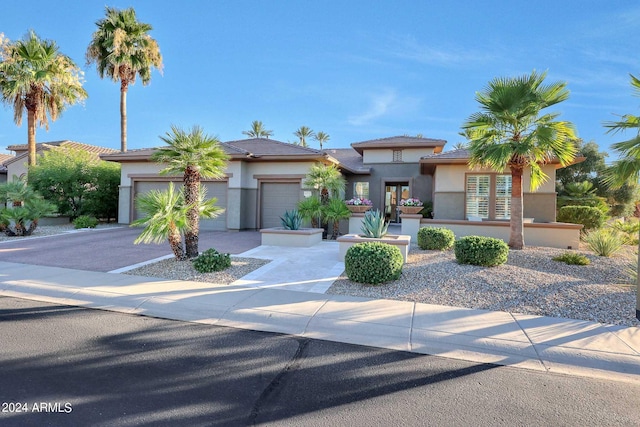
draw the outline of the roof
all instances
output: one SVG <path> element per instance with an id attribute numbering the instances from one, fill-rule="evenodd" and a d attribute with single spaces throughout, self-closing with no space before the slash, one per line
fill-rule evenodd
<path id="1" fill-rule="evenodd" d="M 418 137 L 404 136 L 394 136 L 390 137 L 377 139 L 353 143 L 351 145 L 359 154 L 363 154 L 363 149 L 392 149 L 415 148 L 434 148 L 434 152 L 437 153 L 441 152 L 446 142 L 445 140 Z"/>
<path id="2" fill-rule="evenodd" d="M 342 148 L 338 149 L 331 149 L 323 151 L 339 163 L 339 167 L 354 174 L 370 174 L 371 168 L 363 166 L 363 158 L 358 152 L 351 148 Z"/>
<path id="3" fill-rule="evenodd" d="M 98 146 L 67 140 L 62 141 L 58 141 L 39 143 L 36 144 L 36 153 L 41 152 L 44 150 L 48 150 L 54 147 L 59 147 L 71 149 L 80 149 L 90 153 L 101 154 L 115 153 L 119 150 Z M 7 149 L 16 152 L 16 156 L 11 156 L 14 158 L 4 161 L 5 166 L 26 158 L 28 157 L 28 144 L 20 144 L 18 145 L 12 145 L 7 147 Z"/>
<path id="4" fill-rule="evenodd" d="M 233 159 L 240 159 L 249 161 L 261 159 L 266 160 L 318 160 L 326 157 L 322 151 L 293 144 L 265 138 L 252 138 L 250 139 L 237 140 L 220 143 L 222 147 L 229 156 Z M 105 160 L 117 162 L 144 161 L 150 161 L 151 156 L 159 148 L 144 148 L 146 149 L 133 150 L 122 153 L 118 153 L 103 155 L 100 157 Z"/>
<path id="5" fill-rule="evenodd" d="M 8 161 L 14 158 L 15 156 L 8 154 L 0 154 L 0 174 L 6 174 L 7 172 L 7 168 L 4 164 L 4 162 Z"/>

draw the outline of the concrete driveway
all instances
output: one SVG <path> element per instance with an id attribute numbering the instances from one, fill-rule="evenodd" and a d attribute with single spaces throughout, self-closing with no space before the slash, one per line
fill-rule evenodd
<path id="1" fill-rule="evenodd" d="M 168 243 L 156 244 L 136 244 L 132 243 L 142 230 L 124 226 L 116 228 L 109 228 L 74 232 L 40 238 L 22 239 L 0 242 L 0 261 L 59 267 L 102 272 L 107 272 L 172 253 Z M 230 232 L 209 231 L 201 231 L 199 245 L 201 251 L 212 247 L 223 253 L 238 254 L 260 245 L 260 233 L 256 231 Z"/>

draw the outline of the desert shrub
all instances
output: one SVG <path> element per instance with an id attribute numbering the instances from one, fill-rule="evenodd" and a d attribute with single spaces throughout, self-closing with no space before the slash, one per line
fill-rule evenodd
<path id="1" fill-rule="evenodd" d="M 573 252 L 566 252 L 552 258 L 554 261 L 563 262 L 570 265 L 589 265 L 590 261 L 587 257 L 581 254 Z"/>
<path id="2" fill-rule="evenodd" d="M 583 239 L 591 250 L 600 256 L 609 257 L 618 251 L 622 246 L 625 240 L 623 235 L 618 231 L 608 228 L 602 228 L 604 229 L 595 230 L 588 232 Z"/>
<path id="3" fill-rule="evenodd" d="M 303 216 L 295 209 L 291 211 L 285 211 L 284 215 L 280 218 L 282 226 L 285 230 L 299 230 L 301 226 L 303 221 Z"/>
<path id="4" fill-rule="evenodd" d="M 470 264 L 490 267 L 503 264 L 507 261 L 509 249 L 506 243 L 499 239 L 489 237 L 477 236 L 465 236 L 454 243 L 454 250 L 457 261 L 462 264 Z"/>
<path id="5" fill-rule="evenodd" d="M 96 228 L 99 222 L 97 218 L 91 216 L 85 215 L 81 215 L 73 221 L 74 227 L 75 229 L 88 228 Z"/>
<path id="6" fill-rule="evenodd" d="M 630 283 L 636 285 L 638 282 L 638 254 L 636 253 L 627 263 L 625 268 L 624 273 Z"/>
<path id="7" fill-rule="evenodd" d="M 565 206 L 560 208 L 557 215 L 557 221 L 576 224 L 582 224 L 584 227 L 583 231 L 600 228 L 604 223 L 606 216 L 598 209 L 594 207 L 584 206 Z"/>
<path id="8" fill-rule="evenodd" d="M 419 229 L 417 237 L 418 241 L 418 245 L 421 249 L 428 250 L 446 250 L 452 247 L 455 240 L 455 236 L 452 230 L 441 227 L 423 227 Z"/>
<path id="9" fill-rule="evenodd" d="M 386 222 L 384 217 L 379 210 L 372 210 L 365 212 L 364 217 L 362 221 L 361 231 L 363 236 L 369 238 L 380 238 L 387 234 L 388 227 L 388 223 Z"/>
<path id="10" fill-rule="evenodd" d="M 348 278 L 355 282 L 371 284 L 378 284 L 398 279 L 401 273 L 404 260 L 400 249 L 394 246 L 379 242 L 366 242 L 355 244 L 348 249 L 345 256 L 345 270 Z"/>
<path id="11" fill-rule="evenodd" d="M 640 230 L 640 221 L 636 218 L 630 218 L 624 221 L 617 220 L 611 224 L 611 228 L 612 228 L 622 233 L 624 237 L 624 244 L 629 245 L 638 246 L 638 237 Z"/>
<path id="12" fill-rule="evenodd" d="M 221 271 L 231 266 L 230 254 L 223 254 L 212 248 L 205 251 L 196 258 L 192 260 L 194 268 L 200 273 L 205 273 Z"/>

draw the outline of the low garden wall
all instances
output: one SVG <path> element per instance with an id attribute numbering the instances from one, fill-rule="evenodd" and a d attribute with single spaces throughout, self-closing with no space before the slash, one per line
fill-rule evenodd
<path id="1" fill-rule="evenodd" d="M 287 230 L 278 226 L 277 228 L 273 228 L 261 229 L 261 245 L 300 247 L 309 247 L 322 242 L 322 235 L 324 230 L 321 228 L 308 228 L 296 230 Z"/>

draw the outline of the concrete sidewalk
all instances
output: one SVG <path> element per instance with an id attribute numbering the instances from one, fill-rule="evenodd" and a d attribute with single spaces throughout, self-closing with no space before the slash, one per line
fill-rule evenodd
<path id="1" fill-rule="evenodd" d="M 262 246 L 239 255 L 277 260 L 228 285 L 162 279 L 12 263 L 0 262 L 0 295 L 200 323 L 297 335 L 312 338 L 427 354 L 482 363 L 492 363 L 535 370 L 640 383 L 640 328 L 609 326 L 591 322 L 388 300 L 379 300 L 322 294 L 342 271 L 343 265 L 337 258 L 338 249 L 336 243 L 324 242 L 313 248 L 289 248 Z"/>

